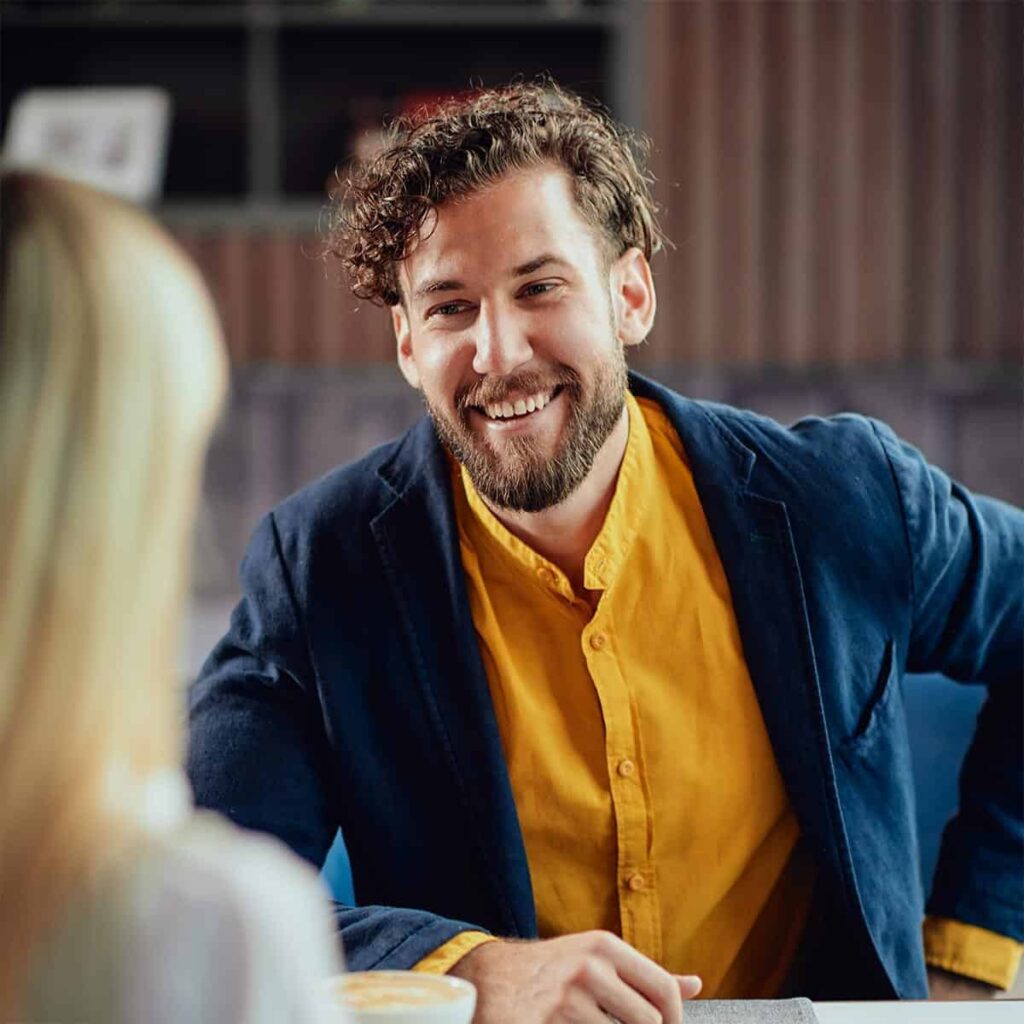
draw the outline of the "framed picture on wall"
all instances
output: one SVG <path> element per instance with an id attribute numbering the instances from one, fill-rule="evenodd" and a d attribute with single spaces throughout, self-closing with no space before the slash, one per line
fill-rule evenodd
<path id="1" fill-rule="evenodd" d="M 171 114 L 170 94 L 154 87 L 117 88 L 32 89 L 19 95 L 12 104 L 4 143 L 3 160 L 4 167 L 45 170 L 95 186 L 142 205 L 156 201 L 162 189 Z"/>

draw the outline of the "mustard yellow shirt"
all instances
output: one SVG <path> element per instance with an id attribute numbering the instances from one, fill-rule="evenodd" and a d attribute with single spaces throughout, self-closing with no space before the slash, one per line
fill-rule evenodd
<path id="1" fill-rule="evenodd" d="M 600 595 L 595 609 L 578 595 L 563 572 L 510 533 L 485 506 L 465 472 L 455 471 L 454 495 L 471 610 L 486 670 L 529 864 L 541 938 L 598 928 L 614 932 L 672 972 L 701 975 L 707 997 L 770 997 L 778 993 L 794 957 L 808 915 L 814 868 L 799 842 L 799 828 L 787 798 L 745 662 L 726 580 L 678 436 L 657 404 L 628 397 L 629 439 L 607 519 L 586 558 L 584 587 Z M 950 933 L 960 961 L 1000 959 L 990 941 L 1007 938 L 941 921 L 945 962 L 951 963 Z M 487 936 L 466 931 L 420 962 L 418 969 L 444 971 Z M 964 936 L 974 954 L 963 956 Z"/>

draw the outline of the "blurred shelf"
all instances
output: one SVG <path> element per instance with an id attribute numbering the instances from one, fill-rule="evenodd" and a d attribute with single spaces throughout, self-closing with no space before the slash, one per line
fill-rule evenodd
<path id="1" fill-rule="evenodd" d="M 267 10 L 263 17 L 270 19 L 276 18 L 283 25 L 311 25 L 342 24 L 381 27 L 397 26 L 510 27 L 550 31 L 558 28 L 611 27 L 619 16 L 615 5 L 589 6 L 569 6 L 551 5 L 410 3 L 324 6 L 315 4 L 295 3 L 274 11 Z"/>
<path id="2" fill-rule="evenodd" d="M 728 389 L 757 390 L 782 390 L 799 388 L 844 390 L 852 384 L 908 389 L 919 388 L 946 399 L 986 397 L 1000 401 L 1019 396 L 1020 390 L 1003 368 L 954 360 L 936 364 L 897 363 L 884 365 L 853 364 L 839 369 L 829 365 L 812 365 L 795 367 L 773 364 L 758 368 L 724 365 L 703 368 L 691 362 L 677 360 L 651 369 L 636 368 L 662 383 L 692 395 L 696 384 L 700 390 L 724 391 Z M 299 390 L 317 382 L 358 379 L 370 386 L 395 384 L 395 367 L 391 361 L 375 364 L 302 365 L 270 361 L 256 361 L 232 367 L 232 376 L 238 379 L 287 390 Z"/>
<path id="3" fill-rule="evenodd" d="M 661 382 L 690 394 L 695 380 L 712 393 L 729 388 L 750 392 L 807 388 L 841 391 L 852 385 L 899 388 L 919 387 L 946 400 L 953 401 L 985 395 L 1002 399 L 1015 398 L 1024 409 L 1024 399 L 1020 398 L 1019 371 L 1012 367 L 974 362 L 952 358 L 930 363 L 906 360 L 887 362 L 852 362 L 839 365 L 828 362 L 788 365 L 770 360 L 757 365 L 728 364 L 706 365 L 677 359 L 651 367 L 637 366 L 641 373 L 649 372 Z"/>
<path id="4" fill-rule="evenodd" d="M 327 203 L 311 198 L 299 198 L 294 200 L 266 202 L 258 201 L 234 201 L 229 198 L 190 201 L 175 200 L 162 203 L 153 210 L 157 218 L 169 228 L 203 233 L 221 230 L 277 230 L 312 233 L 319 230 L 327 210 Z"/>
<path id="5" fill-rule="evenodd" d="M 233 26 L 268 27 L 295 25 L 312 26 L 393 27 L 424 26 L 535 28 L 548 31 L 559 28 L 612 27 L 621 15 L 619 3 L 591 4 L 442 3 L 430 2 L 377 3 L 361 2 L 329 4 L 302 2 L 282 2 L 278 4 L 265 2 L 253 4 L 205 4 L 163 3 L 12 5 L 0 4 L 3 23 L 13 27 L 21 26 L 63 28 L 76 27 L 137 28 Z"/>
<path id="6" fill-rule="evenodd" d="M 35 4 L 31 6 L 0 4 L 0 19 L 5 27 L 51 28 L 56 29 L 75 28 L 134 29 L 141 28 L 243 26 L 253 21 L 253 11 L 231 5 L 193 5 L 169 3 L 165 4 L 78 4 Z"/>
<path id="7" fill-rule="evenodd" d="M 168 216 L 202 229 L 254 219 L 269 226 L 307 223 L 334 168 L 347 160 L 360 133 L 402 110 L 409 97 L 442 95 L 547 74 L 588 97 L 624 111 L 635 105 L 642 76 L 624 55 L 622 40 L 631 33 L 629 14 L 641 0 L 527 0 L 466 0 L 460 4 L 442 0 L 275 0 L 168 2 L 141 0 L 30 0 L 0 0 L 0 121 L 6 122 L 12 100 L 27 88 L 152 85 L 166 90 L 175 104 L 165 186 Z"/>

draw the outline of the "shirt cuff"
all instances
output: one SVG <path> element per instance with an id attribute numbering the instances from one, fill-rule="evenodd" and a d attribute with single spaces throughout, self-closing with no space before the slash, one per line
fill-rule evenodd
<path id="1" fill-rule="evenodd" d="M 413 966 L 412 970 L 421 972 L 439 974 L 447 973 L 459 961 L 472 950 L 486 942 L 495 941 L 495 937 L 482 932 L 466 931 L 460 933 L 447 942 L 430 953 Z"/>
<path id="2" fill-rule="evenodd" d="M 992 985 L 1005 990 L 1013 986 L 1020 964 L 1024 945 L 1013 939 L 973 925 L 941 917 L 926 917 L 923 926 L 925 958 L 928 965 Z"/>

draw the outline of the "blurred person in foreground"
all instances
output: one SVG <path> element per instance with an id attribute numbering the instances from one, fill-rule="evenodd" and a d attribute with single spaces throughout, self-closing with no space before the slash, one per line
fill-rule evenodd
<path id="1" fill-rule="evenodd" d="M 0 804 L 0 1020 L 71 1022 L 312 1022 L 321 1020 L 320 984 L 337 966 L 329 913 L 314 874 L 274 840 L 247 836 L 209 812 L 194 813 L 182 769 L 181 693 L 175 675 L 192 523 L 205 447 L 225 389 L 225 359 L 214 309 L 195 269 L 166 235 L 138 211 L 84 187 L 43 176 L 11 172 L 0 179 L 2 230 L 0 313 Z"/>
<path id="2" fill-rule="evenodd" d="M 639 153 L 624 130 L 557 87 L 515 85 L 397 123 L 388 149 L 352 180 L 331 245 L 351 274 L 355 293 L 391 308 L 400 372 L 421 392 L 429 414 L 403 437 L 309 486 L 274 509 L 257 528 L 242 566 L 243 600 L 192 691 L 190 769 L 199 801 L 279 836 L 317 865 L 341 826 L 360 905 L 337 914 L 352 966 L 451 971 L 478 984 L 480 1022 L 679 1021 L 682 1000 L 698 991 L 717 997 L 883 998 L 990 994 L 1013 979 L 1023 939 L 1021 731 L 1024 515 L 1001 503 L 969 494 L 880 424 L 852 414 L 784 427 L 754 413 L 687 399 L 626 369 L 625 351 L 646 339 L 657 305 L 649 262 L 661 239 Z M 990 687 L 963 775 L 961 812 L 948 828 L 927 918 L 919 876 L 909 749 L 899 690 L 904 671 L 935 671 Z"/>

